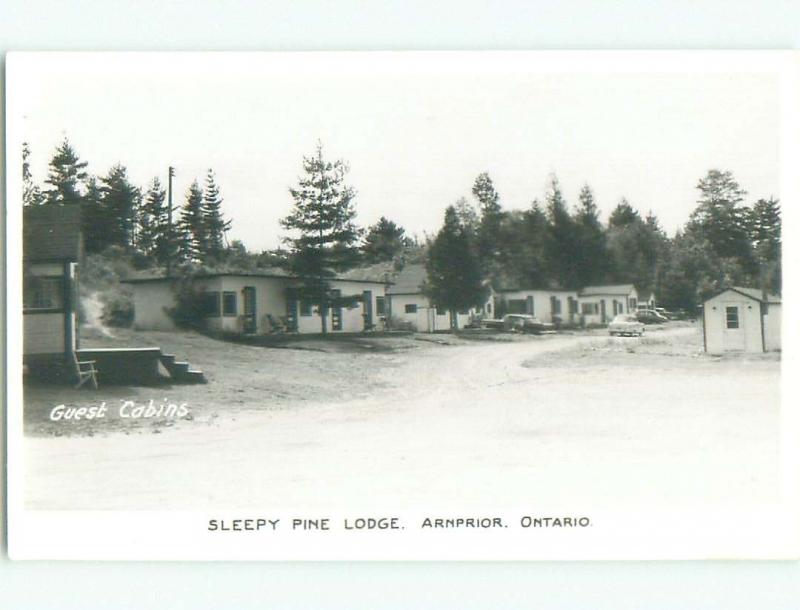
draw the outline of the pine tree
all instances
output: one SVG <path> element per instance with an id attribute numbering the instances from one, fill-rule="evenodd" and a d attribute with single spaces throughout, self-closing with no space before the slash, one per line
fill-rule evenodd
<path id="1" fill-rule="evenodd" d="M 699 238 L 707 240 L 715 254 L 723 258 L 738 258 L 745 264 L 753 261 L 748 225 L 748 211 L 741 205 L 747 192 L 738 185 L 731 172 L 711 169 L 696 187 L 701 193 L 697 206 L 691 215 L 688 230 L 697 234 Z"/>
<path id="2" fill-rule="evenodd" d="M 203 207 L 204 201 L 204 192 L 195 179 L 187 192 L 185 201 L 181 209 L 180 219 L 174 236 L 177 243 L 178 254 L 181 262 L 203 262 L 207 242 L 204 211 Z"/>
<path id="3" fill-rule="evenodd" d="M 342 160 L 331 162 L 324 160 L 322 145 L 318 144 L 315 155 L 303 158 L 303 175 L 298 180 L 298 186 L 289 190 L 295 205 L 289 215 L 282 219 L 281 225 L 293 234 L 283 239 L 289 247 L 289 255 L 285 264 L 290 272 L 304 280 L 297 295 L 316 306 L 320 314 L 322 333 L 327 333 L 326 319 L 333 297 L 328 281 L 338 273 L 352 268 L 358 264 L 360 257 L 357 241 L 362 233 L 355 224 L 355 190 L 344 182 L 349 166 Z"/>
<path id="4" fill-rule="evenodd" d="M 135 248 L 136 234 L 136 221 L 141 195 L 140 189 L 131 184 L 127 175 L 127 169 L 119 163 L 111 167 L 107 175 L 101 179 L 102 206 L 110 219 L 107 227 L 109 244 L 131 250 Z"/>
<path id="5" fill-rule="evenodd" d="M 549 227 L 546 214 L 537 199 L 532 202 L 530 209 L 526 210 L 524 214 L 524 230 L 526 246 L 524 250 L 524 260 L 521 267 L 523 282 L 519 285 L 538 287 L 544 287 L 547 283 L 550 272 L 548 268 L 546 246 L 548 238 Z"/>
<path id="6" fill-rule="evenodd" d="M 468 233 L 475 244 L 477 244 L 477 240 L 480 224 L 480 216 L 474 205 L 464 197 L 460 197 L 454 205 L 458 219 L 464 230 Z"/>
<path id="7" fill-rule="evenodd" d="M 116 229 L 114 219 L 105 206 L 102 189 L 96 177 L 92 176 L 88 179 L 86 192 L 83 198 L 83 206 L 81 214 L 81 223 L 85 249 L 88 254 L 100 253 L 111 244 Z"/>
<path id="8" fill-rule="evenodd" d="M 226 234 L 231 225 L 231 221 L 224 218 L 221 209 L 222 201 L 213 170 L 209 169 L 207 174 L 203 202 L 203 212 L 205 235 L 205 249 L 202 254 L 204 261 L 209 262 L 219 261 L 224 251 L 226 240 Z"/>
<path id="9" fill-rule="evenodd" d="M 444 224 L 430 246 L 426 262 L 427 280 L 423 288 L 426 295 L 437 308 L 444 308 L 450 312 L 451 328 L 458 330 L 457 312 L 481 305 L 486 296 L 486 287 L 483 280 L 483 274 L 468 233 L 460 222 L 454 206 L 448 206 L 445 213 Z"/>
<path id="10" fill-rule="evenodd" d="M 551 275 L 562 288 L 577 288 L 579 284 L 576 259 L 576 251 L 577 233 L 575 223 L 570 215 L 557 178 L 553 174 L 549 180 L 548 190 L 546 196 L 546 211 L 549 224 L 545 250 Z"/>
<path id="11" fill-rule="evenodd" d="M 28 143 L 23 143 L 22 156 L 23 162 L 22 167 L 23 189 L 23 205 L 39 205 L 44 202 L 44 197 L 39 187 L 35 182 L 31 171 L 29 159 L 30 155 L 30 149 Z"/>
<path id="12" fill-rule="evenodd" d="M 476 179 L 471 191 L 479 203 L 480 220 L 477 233 L 477 250 L 479 258 L 485 272 L 493 276 L 499 273 L 503 251 L 502 227 L 504 219 L 504 215 L 499 202 L 499 195 L 494 186 L 493 182 L 488 173 L 483 172 Z"/>
<path id="13" fill-rule="evenodd" d="M 779 259 L 781 255 L 781 223 L 781 213 L 779 201 L 771 197 L 767 200 L 759 199 L 753 206 L 750 225 L 751 239 L 760 258 L 769 261 L 774 261 Z"/>
<path id="14" fill-rule="evenodd" d="M 81 161 L 78 154 L 72 147 L 69 141 L 66 137 L 57 148 L 49 164 L 49 175 L 45 182 L 51 186 L 44 194 L 46 203 L 78 204 L 82 202 L 83 191 L 88 175 L 85 170 L 88 162 Z"/>
<path id="15" fill-rule="evenodd" d="M 641 219 L 639 213 L 633 208 L 625 197 L 623 197 L 611 214 L 609 220 L 609 227 L 624 227 L 632 224 Z"/>
<path id="16" fill-rule="evenodd" d="M 771 292 L 780 292 L 782 285 L 781 269 L 782 265 L 782 226 L 780 205 L 778 200 L 771 197 L 767 200 L 759 199 L 754 205 L 751 213 L 750 228 L 751 238 L 759 264 L 759 282 L 761 287 Z"/>
<path id="17" fill-rule="evenodd" d="M 166 198 L 166 192 L 157 176 L 151 182 L 143 199 L 138 219 L 138 249 L 144 255 L 153 259 L 160 264 L 166 264 L 167 247 L 168 213 Z"/>
<path id="18" fill-rule="evenodd" d="M 378 222 L 371 226 L 368 230 L 364 240 L 363 251 L 365 261 L 369 263 L 376 263 L 393 260 L 396 256 L 400 255 L 409 241 L 405 234 L 405 230 L 394 222 L 382 216 Z"/>
<path id="19" fill-rule="evenodd" d="M 602 283 L 605 279 L 608 271 L 608 252 L 605 233 L 599 218 L 599 213 L 594 200 L 594 195 L 589 185 L 585 183 L 579 194 L 579 203 L 575 218 L 575 224 L 576 238 L 574 246 L 577 268 L 576 278 L 578 286 L 583 286 Z"/>

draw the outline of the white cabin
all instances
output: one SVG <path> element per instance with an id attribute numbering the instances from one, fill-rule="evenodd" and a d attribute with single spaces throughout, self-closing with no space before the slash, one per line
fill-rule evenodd
<path id="1" fill-rule="evenodd" d="M 211 331 L 241 334 L 267 334 L 279 332 L 320 333 L 322 329 L 322 317 L 316 306 L 295 296 L 294 292 L 302 285 L 302 280 L 285 273 L 212 273 L 198 275 L 189 280 L 200 299 L 206 328 Z M 386 282 L 381 280 L 334 278 L 327 282 L 339 296 L 350 301 L 345 305 L 329 307 L 326 313 L 326 332 L 359 332 L 382 328 L 386 309 Z M 174 278 L 157 277 L 124 280 L 133 293 L 134 309 L 134 326 L 140 329 L 173 330 L 177 327 L 170 312 L 175 306 L 181 280 Z"/>
<path id="2" fill-rule="evenodd" d="M 636 313 L 639 299 L 637 290 L 633 284 L 622 284 L 620 285 L 608 285 L 588 286 L 579 291 L 578 295 L 580 308 L 579 313 L 584 324 L 595 324 L 600 325 L 607 324 L 617 315 L 623 313 Z"/>
<path id="3" fill-rule="evenodd" d="M 428 332 L 445 331 L 451 329 L 451 321 L 450 312 L 442 308 L 435 307 L 423 292 L 422 287 L 428 275 L 423 264 L 407 264 L 397 276 L 393 285 L 388 288 L 387 295 L 389 304 L 388 313 L 394 321 L 411 325 L 417 332 Z M 479 315 L 487 315 L 491 318 L 492 304 L 488 297 L 486 303 L 479 307 L 469 308 L 456 313 L 458 328 L 462 329 Z"/>

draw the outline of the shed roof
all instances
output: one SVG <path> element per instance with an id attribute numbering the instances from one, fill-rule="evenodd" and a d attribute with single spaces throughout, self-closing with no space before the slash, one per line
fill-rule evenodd
<path id="1" fill-rule="evenodd" d="M 612 295 L 629 295 L 634 289 L 634 284 L 620 284 L 618 285 L 603 285 L 589 286 L 585 287 L 579 291 L 579 296 L 589 296 Z"/>
<path id="2" fill-rule="evenodd" d="M 714 295 L 705 300 L 708 301 L 730 290 L 736 292 L 759 302 L 777 304 L 781 304 L 781 296 L 774 294 L 767 294 L 764 300 L 762 290 L 755 288 L 731 286 L 714 294 Z"/>
<path id="3" fill-rule="evenodd" d="M 33 206 L 25 206 L 23 212 L 23 259 L 29 261 L 78 261 L 81 253 L 81 212 L 80 205 L 44 204 Z"/>

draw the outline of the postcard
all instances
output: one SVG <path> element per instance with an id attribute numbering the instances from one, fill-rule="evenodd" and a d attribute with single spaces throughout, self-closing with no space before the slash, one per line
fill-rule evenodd
<path id="1" fill-rule="evenodd" d="M 798 56 L 792 52 L 11 53 L 7 58 L 7 393 L 9 553 L 13 559 L 526 560 L 643 559 L 780 559 L 800 557 L 799 424 L 796 387 L 798 319 L 781 311 L 798 297 L 796 248 L 798 183 Z"/>

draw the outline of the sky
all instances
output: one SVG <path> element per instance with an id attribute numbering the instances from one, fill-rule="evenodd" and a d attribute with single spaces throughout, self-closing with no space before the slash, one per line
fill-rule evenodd
<path id="1" fill-rule="evenodd" d="M 176 168 L 174 203 L 181 203 L 191 182 L 213 167 L 224 200 L 223 211 L 233 222 L 230 236 L 255 251 L 277 247 L 284 232 L 278 221 L 292 209 L 289 189 L 302 173 L 302 156 L 312 154 L 319 140 L 327 157 L 349 162 L 348 183 L 355 188 L 359 223 L 366 227 L 385 215 L 419 237 L 438 231 L 446 207 L 462 196 L 471 199 L 471 185 L 480 172 L 490 173 L 505 209 L 524 209 L 543 197 L 548 176 L 555 173 L 571 206 L 584 182 L 592 187 L 604 221 L 622 196 L 643 213 L 654 212 L 670 234 L 684 224 L 697 202 L 696 182 L 711 168 L 728 169 L 748 192 L 747 202 L 779 194 L 780 83 L 776 73 L 757 62 L 709 61 L 693 55 L 560 54 L 150 54 L 32 54 L 12 56 L 7 63 L 9 150 L 29 142 L 34 179 L 43 183 L 54 147 L 67 135 L 93 174 L 102 175 L 116 162 L 127 166 L 131 180 L 143 188 L 156 175 L 166 185 L 168 165 Z"/>

